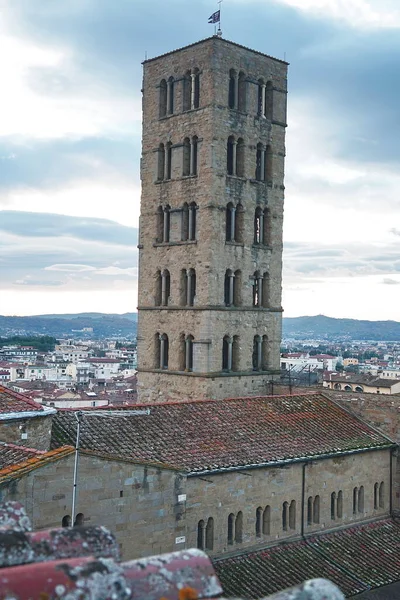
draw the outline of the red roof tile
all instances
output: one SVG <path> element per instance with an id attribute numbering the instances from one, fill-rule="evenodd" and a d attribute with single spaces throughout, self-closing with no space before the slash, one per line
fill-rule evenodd
<path id="1" fill-rule="evenodd" d="M 44 411 L 43 406 L 37 403 L 23 395 L 10 389 L 0 385 L 0 414 L 27 412 L 39 411 L 37 412 Z"/>
<path id="2" fill-rule="evenodd" d="M 35 457 L 39 455 L 44 454 L 44 451 L 40 451 L 35 449 L 27 448 L 8 443 L 0 442 L 0 470 L 6 467 L 12 466 L 22 462 L 24 462 L 30 458 Z"/>
<path id="3" fill-rule="evenodd" d="M 363 591 L 392 583 L 400 579 L 400 524 L 390 519 L 347 529 L 313 538 L 272 547 L 231 558 L 214 560 L 214 565 L 227 597 L 260 598 L 313 577 L 325 577 L 338 585 L 346 596 L 352 596 Z"/>
<path id="4" fill-rule="evenodd" d="M 74 448 L 68 446 L 64 446 L 51 451 L 40 453 L 39 452 L 34 456 L 30 457 L 26 457 L 26 461 L 6 466 L 0 470 L 0 483 L 7 480 L 20 477 L 25 474 L 37 468 L 44 466 L 49 463 L 65 457 L 74 452 Z"/>
<path id="5" fill-rule="evenodd" d="M 150 415 L 124 416 L 123 409 L 113 408 L 114 416 L 120 414 L 120 418 L 105 418 L 83 412 L 80 442 L 81 448 L 146 463 L 155 463 L 189 472 L 216 471 L 238 467 L 262 465 L 306 457 L 312 458 L 368 449 L 389 447 L 393 444 L 390 440 L 322 394 L 306 394 L 300 395 L 199 401 L 145 405 L 136 405 L 135 408 L 150 408 Z M 60 410 L 53 420 L 53 446 L 75 443 L 76 421 L 73 410 Z"/>

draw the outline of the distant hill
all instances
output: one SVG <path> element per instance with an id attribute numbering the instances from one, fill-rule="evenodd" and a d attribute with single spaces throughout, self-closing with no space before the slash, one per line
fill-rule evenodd
<path id="1" fill-rule="evenodd" d="M 26 316 L 0 316 L 0 336 L 4 337 L 14 335 L 49 335 L 55 337 L 83 337 L 92 338 L 117 337 L 132 337 L 136 335 L 137 323 L 137 313 L 126 313 L 122 315 L 115 314 L 93 313 L 79 313 L 77 314 L 70 314 Z M 80 333 L 83 328 L 92 328 L 94 333 Z"/>
<path id="2" fill-rule="evenodd" d="M 329 340 L 342 339 L 381 341 L 400 341 L 400 322 L 392 321 L 375 321 L 348 319 L 339 319 L 327 317 L 324 315 L 283 318 L 283 338 L 308 339 L 325 339 Z"/>

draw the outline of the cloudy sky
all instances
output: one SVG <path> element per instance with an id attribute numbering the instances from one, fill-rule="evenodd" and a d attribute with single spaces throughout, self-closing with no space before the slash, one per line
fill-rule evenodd
<path id="1" fill-rule="evenodd" d="M 140 191 L 139 168 L 141 133 L 141 61 L 211 35 L 214 29 L 206 21 L 217 5 L 210 0 L 0 0 L 0 70 L 2 87 L 0 101 L 0 314 L 32 314 L 88 311 L 121 312 L 136 310 L 137 253 L 136 249 Z M 285 217 L 284 307 L 286 316 L 325 314 L 336 317 L 400 320 L 400 120 L 399 116 L 400 0 L 223 0 L 223 37 L 290 61 Z"/>

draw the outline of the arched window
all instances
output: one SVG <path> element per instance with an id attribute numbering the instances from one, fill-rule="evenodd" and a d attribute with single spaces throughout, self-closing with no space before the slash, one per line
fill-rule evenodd
<path id="1" fill-rule="evenodd" d="M 376 482 L 374 485 L 374 509 L 377 509 L 379 505 L 378 502 L 378 498 L 379 484 Z"/>
<path id="2" fill-rule="evenodd" d="M 270 308 L 270 280 L 269 273 L 265 272 L 263 275 L 262 282 L 262 306 L 265 308 Z"/>
<path id="3" fill-rule="evenodd" d="M 170 116 L 174 113 L 174 100 L 175 84 L 174 79 L 172 76 L 168 79 L 167 88 L 167 111 Z"/>
<path id="4" fill-rule="evenodd" d="M 74 524 L 74 527 L 82 527 L 84 524 L 84 514 L 82 513 L 78 513 L 76 516 Z"/>
<path id="5" fill-rule="evenodd" d="M 292 500 L 289 507 L 289 528 L 293 530 L 296 528 L 296 501 Z"/>
<path id="6" fill-rule="evenodd" d="M 362 486 L 360 486 L 358 494 L 358 512 L 360 513 L 364 513 L 364 487 Z"/>
<path id="7" fill-rule="evenodd" d="M 354 487 L 353 492 L 353 514 L 355 514 L 357 513 L 358 501 L 358 488 L 356 487 Z"/>
<path id="8" fill-rule="evenodd" d="M 244 73 L 240 71 L 238 81 L 238 104 L 237 109 L 245 113 L 246 109 L 246 100 L 247 90 L 246 77 Z"/>
<path id="9" fill-rule="evenodd" d="M 155 306 L 159 306 L 161 305 L 162 297 L 162 277 L 161 272 L 159 269 L 156 273 L 156 277 L 155 298 Z"/>
<path id="10" fill-rule="evenodd" d="M 171 179 L 172 171 L 172 142 L 168 142 L 166 145 L 166 160 L 165 177 L 166 181 Z"/>
<path id="11" fill-rule="evenodd" d="M 186 241 L 188 240 L 189 232 L 189 208 L 187 203 L 185 202 L 183 205 L 181 215 L 182 219 L 181 224 L 181 239 L 182 241 Z"/>
<path id="12" fill-rule="evenodd" d="M 228 517 L 228 533 L 227 537 L 228 545 L 232 545 L 233 544 L 235 532 L 234 533 L 235 525 L 235 518 L 234 514 L 230 513 Z"/>
<path id="13" fill-rule="evenodd" d="M 224 289 L 224 302 L 227 307 L 234 305 L 235 285 L 235 276 L 233 272 L 229 269 L 225 272 Z"/>
<path id="14" fill-rule="evenodd" d="M 362 393 L 364 391 L 362 386 L 356 386 L 354 390 L 356 392 Z"/>
<path id="15" fill-rule="evenodd" d="M 229 136 L 227 143 L 227 175 L 236 175 L 236 142 L 233 136 Z"/>
<path id="16" fill-rule="evenodd" d="M 258 507 L 256 511 L 256 523 L 255 527 L 256 531 L 256 537 L 261 537 L 262 526 L 262 522 L 263 510 L 261 507 Z"/>
<path id="17" fill-rule="evenodd" d="M 179 348 L 178 359 L 179 371 L 185 371 L 186 365 L 186 337 L 184 333 L 181 333 L 179 337 Z"/>
<path id="18" fill-rule="evenodd" d="M 170 294 L 170 275 L 169 271 L 166 269 L 162 272 L 161 277 L 161 305 L 164 306 L 168 306 L 169 302 Z"/>
<path id="19" fill-rule="evenodd" d="M 312 516 L 313 500 L 311 496 L 309 498 L 308 496 L 307 507 L 307 525 L 310 526 L 312 525 Z"/>
<path id="20" fill-rule="evenodd" d="M 264 180 L 265 176 L 265 171 L 264 167 L 265 163 L 265 151 L 263 145 L 260 143 L 258 143 L 256 149 L 256 160 L 255 179 L 259 181 L 260 181 Z"/>
<path id="21" fill-rule="evenodd" d="M 240 270 L 236 270 L 234 274 L 233 299 L 233 305 L 237 307 L 241 305 L 242 287 L 242 274 Z"/>
<path id="22" fill-rule="evenodd" d="M 242 204 L 238 203 L 236 207 L 236 212 L 235 214 L 236 218 L 235 229 L 235 241 L 238 243 L 242 244 L 244 241 L 244 209 Z"/>
<path id="23" fill-rule="evenodd" d="M 245 149 L 244 140 L 240 137 L 237 142 L 236 161 L 236 175 L 239 177 L 244 177 L 245 175 Z"/>
<path id="24" fill-rule="evenodd" d="M 194 339 L 192 335 L 188 335 L 185 340 L 185 371 L 189 371 L 189 372 L 193 371 L 193 343 Z"/>
<path id="25" fill-rule="evenodd" d="M 191 74 L 190 70 L 185 73 L 183 81 L 183 110 L 186 111 L 191 109 L 192 82 Z"/>
<path id="26" fill-rule="evenodd" d="M 337 516 L 338 518 L 342 518 L 343 516 L 343 493 L 341 490 L 338 492 L 337 505 Z"/>
<path id="27" fill-rule="evenodd" d="M 263 284 L 263 280 L 262 276 L 259 271 L 256 271 L 253 275 L 253 306 L 256 307 L 261 307 L 262 305 Z"/>
<path id="28" fill-rule="evenodd" d="M 259 335 L 255 335 L 253 339 L 252 365 L 253 371 L 256 371 L 261 370 L 262 366 L 262 339 Z"/>
<path id="29" fill-rule="evenodd" d="M 160 118 L 165 117 L 167 113 L 167 83 L 165 79 L 163 79 L 160 83 L 160 95 L 159 110 L 159 114 Z"/>
<path id="30" fill-rule="evenodd" d="M 269 370 L 270 350 L 269 340 L 267 335 L 263 335 L 262 342 L 262 370 Z"/>
<path id="31" fill-rule="evenodd" d="M 271 81 L 268 81 L 266 85 L 265 94 L 265 115 L 266 119 L 271 120 L 273 119 L 273 85 Z"/>
<path id="32" fill-rule="evenodd" d="M 65 515 L 62 519 L 62 526 L 63 528 L 70 527 L 71 523 L 71 516 L 69 515 Z"/>
<path id="33" fill-rule="evenodd" d="M 286 502 L 283 503 L 282 512 L 282 527 L 283 531 L 287 531 L 288 527 L 288 503 Z"/>
<path id="34" fill-rule="evenodd" d="M 381 482 L 379 486 L 379 508 L 384 508 L 385 504 L 384 499 L 385 501 L 385 495 L 384 482 Z"/>
<path id="35" fill-rule="evenodd" d="M 205 525 L 204 520 L 200 520 L 198 523 L 197 532 L 197 548 L 201 550 L 205 550 L 205 534 L 204 536 L 205 530 Z"/>
<path id="36" fill-rule="evenodd" d="M 235 241 L 235 217 L 236 209 L 230 201 L 226 207 L 226 241 L 231 242 Z"/>
<path id="37" fill-rule="evenodd" d="M 263 232 L 264 228 L 263 219 L 263 213 L 262 209 L 258 206 L 255 211 L 254 224 L 254 243 L 257 244 L 262 244 L 263 242 Z"/>
<path id="38" fill-rule="evenodd" d="M 169 342 L 168 335 L 164 333 L 159 338 L 159 353 L 160 359 L 159 368 L 162 369 L 168 369 L 169 353 Z"/>
<path id="39" fill-rule="evenodd" d="M 182 175 L 185 176 L 189 176 L 190 174 L 191 158 L 191 145 L 190 140 L 189 138 L 185 138 L 183 142 L 183 164 Z"/>
<path id="40" fill-rule="evenodd" d="M 235 521 L 235 542 L 238 543 L 242 543 L 243 539 L 243 515 L 241 511 L 240 510 L 237 514 Z"/>
<path id="41" fill-rule="evenodd" d="M 228 105 L 230 109 L 235 109 L 237 106 L 237 76 L 235 70 L 231 69 L 229 73 L 229 84 L 228 101 Z"/>
<path id="42" fill-rule="evenodd" d="M 239 371 L 239 336 L 234 336 L 232 342 L 232 370 L 235 371 Z"/>
<path id="43" fill-rule="evenodd" d="M 194 135 L 191 141 L 191 156 L 190 169 L 190 173 L 193 177 L 197 175 L 198 165 L 198 137 Z"/>
<path id="44" fill-rule="evenodd" d="M 272 150 L 270 145 L 267 145 L 265 152 L 265 180 L 271 182 L 273 178 L 273 157 Z"/>
<path id="45" fill-rule="evenodd" d="M 191 242 L 192 241 L 196 240 L 197 230 L 197 208 L 198 210 L 197 203 L 193 202 L 189 205 L 188 226 L 188 238 Z"/>
<path id="46" fill-rule="evenodd" d="M 154 336 L 154 368 L 159 369 L 160 367 L 161 361 L 161 357 L 160 353 L 161 349 L 160 335 L 161 334 L 157 333 Z"/>
<path id="47" fill-rule="evenodd" d="M 165 176 L 165 148 L 163 143 L 162 142 L 159 146 L 157 156 L 158 156 L 157 165 L 157 180 L 160 181 L 164 180 Z"/>
<path id="48" fill-rule="evenodd" d="M 320 496 L 316 495 L 313 502 L 313 523 L 318 524 L 319 524 L 320 520 Z"/>
<path id="49" fill-rule="evenodd" d="M 262 243 L 269 246 L 271 245 L 271 217 L 270 210 L 266 207 L 263 212 L 263 239 Z"/>
<path id="50" fill-rule="evenodd" d="M 192 108 L 195 109 L 199 108 L 200 104 L 200 74 L 199 69 L 196 68 L 192 74 Z"/>
<path id="51" fill-rule="evenodd" d="M 258 101 L 257 114 L 260 116 L 264 116 L 265 96 L 265 84 L 263 79 L 259 79 L 258 82 Z"/>
<path id="52" fill-rule="evenodd" d="M 160 207 L 157 209 L 156 218 L 156 242 L 159 243 L 163 242 L 164 220 L 164 210 L 162 206 L 158 206 Z"/>
<path id="53" fill-rule="evenodd" d="M 335 520 L 336 518 L 336 494 L 337 493 L 333 492 L 331 494 L 331 520 Z"/>
<path id="54" fill-rule="evenodd" d="M 232 370 L 232 339 L 228 336 L 223 337 L 222 354 L 222 370 L 228 372 Z"/>
<path id="55" fill-rule="evenodd" d="M 194 269 L 182 269 L 181 274 L 181 285 L 180 302 L 181 306 L 193 306 L 195 301 L 196 291 L 196 273 Z"/>
<path id="56" fill-rule="evenodd" d="M 167 244 L 170 240 L 170 217 L 171 209 L 169 205 L 166 205 L 163 210 L 163 232 L 162 241 Z"/>
<path id="57" fill-rule="evenodd" d="M 214 535 L 214 521 L 212 517 L 210 517 L 207 522 L 205 534 L 205 546 L 206 550 L 212 551 L 213 549 Z"/>
<path id="58" fill-rule="evenodd" d="M 264 535 L 270 535 L 271 515 L 271 510 L 269 505 L 267 505 L 264 510 L 263 513 L 263 523 L 262 530 Z"/>

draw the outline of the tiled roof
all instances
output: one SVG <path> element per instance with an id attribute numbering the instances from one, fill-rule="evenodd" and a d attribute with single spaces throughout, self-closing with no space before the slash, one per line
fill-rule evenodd
<path id="1" fill-rule="evenodd" d="M 0 441 L 0 470 L 6 467 L 8 467 L 19 463 L 24 462 L 30 458 L 42 455 L 45 452 L 34 449 L 27 448 L 13 444 L 5 443 Z"/>
<path id="2" fill-rule="evenodd" d="M 38 403 L 37 403 L 23 395 L 0 385 L 0 414 L 11 413 L 29 412 L 38 411 L 38 412 L 43 411 L 43 407 Z"/>
<path id="3" fill-rule="evenodd" d="M 141 463 L 154 463 L 189 472 L 217 471 L 248 466 L 258 466 L 308 457 L 310 458 L 362 450 L 389 447 L 393 444 L 389 439 L 321 394 L 306 394 L 301 395 L 198 401 L 144 405 L 136 405 L 135 409 L 150 408 L 150 415 L 124 416 L 123 408 L 119 414 L 114 407 L 114 416 L 120 414 L 120 418 L 105 418 L 95 415 L 83 416 L 82 421 L 80 444 L 83 448 L 137 461 Z M 76 419 L 72 410 L 60 410 L 53 420 L 53 446 L 74 443 L 76 434 Z"/>
<path id="4" fill-rule="evenodd" d="M 400 383 L 398 379 L 381 378 L 373 375 L 365 374 L 356 374 L 352 375 L 331 375 L 328 380 L 345 384 L 347 383 L 380 387 L 385 387 L 389 388 L 394 385 Z"/>
<path id="5" fill-rule="evenodd" d="M 0 483 L 11 479 L 18 478 L 31 471 L 46 465 L 47 464 L 65 457 L 74 452 L 74 448 L 68 446 L 64 446 L 48 452 L 40 453 L 24 461 L 0 469 Z"/>
<path id="6" fill-rule="evenodd" d="M 214 565 L 227 597 L 259 598 L 297 584 L 306 579 L 316 577 L 326 577 L 338 585 L 347 597 L 354 595 L 369 589 L 389 584 L 400 579 L 400 524 L 390 519 L 347 529 L 297 542 L 284 544 L 231 558 L 215 560 Z"/>

